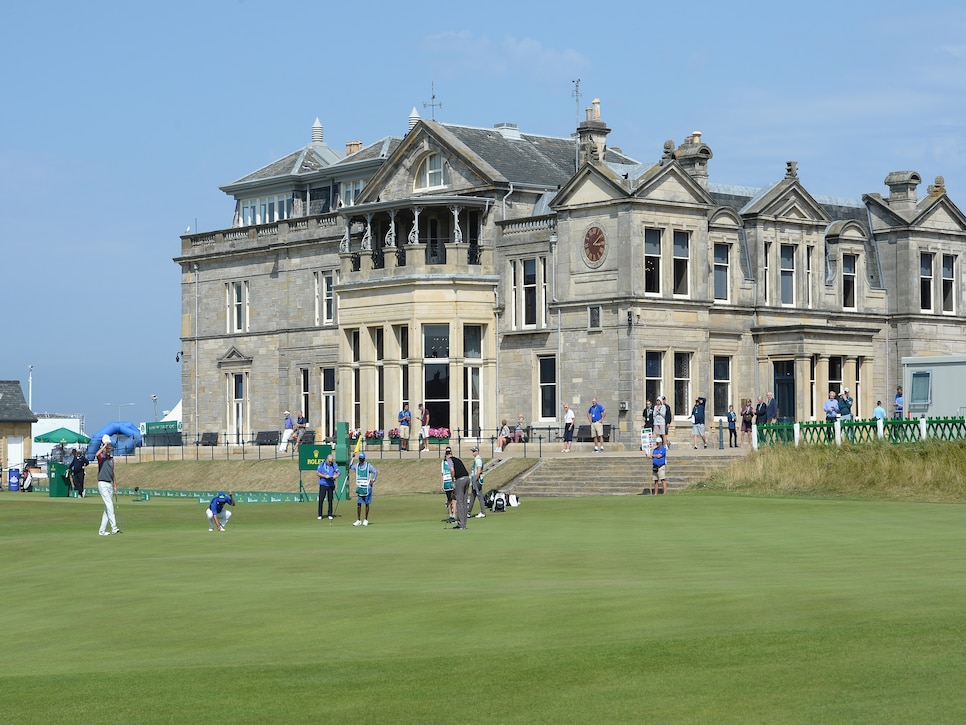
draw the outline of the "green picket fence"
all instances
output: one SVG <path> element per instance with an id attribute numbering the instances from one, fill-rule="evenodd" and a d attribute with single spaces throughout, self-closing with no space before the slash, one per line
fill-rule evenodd
<path id="1" fill-rule="evenodd" d="M 949 441 L 966 439 L 966 418 L 961 417 L 926 418 L 926 438 Z M 921 440 L 921 430 L 919 420 L 915 419 L 897 420 L 887 418 L 884 422 L 884 438 L 893 443 L 910 443 Z M 759 446 L 778 445 L 794 445 L 794 423 L 775 423 L 757 426 Z M 873 442 L 878 439 L 876 420 L 864 420 L 844 421 L 840 423 L 843 439 L 854 444 Z M 833 423 L 815 421 L 799 423 L 800 443 L 808 445 L 829 444 L 835 441 Z"/>

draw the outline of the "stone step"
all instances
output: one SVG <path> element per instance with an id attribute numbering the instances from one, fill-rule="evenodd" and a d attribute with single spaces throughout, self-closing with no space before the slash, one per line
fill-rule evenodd
<path id="1" fill-rule="evenodd" d="M 546 459 L 510 483 L 505 489 L 520 496 L 549 497 L 566 497 L 596 495 L 635 495 L 652 485 L 650 460 L 639 455 L 609 455 Z M 668 468 L 668 491 L 679 491 L 707 479 L 710 473 L 722 467 L 730 466 L 734 461 L 734 457 L 682 456 L 670 460 Z"/>

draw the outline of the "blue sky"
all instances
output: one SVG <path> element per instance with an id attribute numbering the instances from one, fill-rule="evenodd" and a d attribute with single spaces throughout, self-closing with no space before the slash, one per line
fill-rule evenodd
<path id="1" fill-rule="evenodd" d="M 578 119 L 573 80 L 580 79 L 580 112 L 597 96 L 614 145 L 639 161 L 657 160 L 666 138 L 679 142 L 696 129 L 713 151 L 710 181 L 756 187 L 782 178 L 787 160 L 797 161 L 801 180 L 813 194 L 860 198 L 863 193 L 888 193 L 882 181 L 891 170 L 916 170 L 927 185 L 940 174 L 954 203 L 966 209 L 966 8 L 959 4 L 922 2 L 689 3 L 438 3 L 362 4 L 272 0 L 65 3 L 10 3 L 0 33 L 4 101 L 0 119 L 0 188 L 7 212 L 0 230 L 5 293 L 0 378 L 21 380 L 27 396 L 28 365 L 33 365 L 34 412 L 84 413 L 89 432 L 116 418 L 120 402 L 124 419 L 153 420 L 152 393 L 161 412 L 180 400 L 180 272 L 174 262 L 184 230 L 230 227 L 234 202 L 218 188 L 306 144 L 317 116 L 332 148 L 404 134 L 412 107 L 427 117 L 434 82 L 440 121 L 480 126 L 512 121 L 528 132 L 568 136 Z"/>

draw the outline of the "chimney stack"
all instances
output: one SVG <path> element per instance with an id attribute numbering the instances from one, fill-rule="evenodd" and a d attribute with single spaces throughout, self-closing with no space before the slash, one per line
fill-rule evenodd
<path id="1" fill-rule="evenodd" d="M 708 189 L 708 162 L 713 156 L 711 149 L 701 141 L 702 131 L 695 131 L 685 138 L 685 142 L 674 151 L 672 156 L 704 189 Z M 666 143 L 665 145 L 665 156 L 669 155 Z"/>
<path id="2" fill-rule="evenodd" d="M 611 131 L 600 118 L 600 99 L 594 98 L 591 107 L 586 107 L 586 120 L 580 123 L 577 130 L 579 147 L 579 166 L 585 163 L 598 164 L 603 163 L 606 151 L 606 137 Z"/>
<path id="3" fill-rule="evenodd" d="M 890 191 L 887 201 L 890 208 L 900 214 L 910 214 L 915 211 L 917 201 L 916 188 L 921 182 L 921 176 L 916 171 L 898 171 L 888 174 L 884 183 L 889 187 Z"/>
<path id="4" fill-rule="evenodd" d="M 362 149 L 362 141 L 351 141 L 346 143 L 346 154 L 347 156 L 358 151 Z"/>

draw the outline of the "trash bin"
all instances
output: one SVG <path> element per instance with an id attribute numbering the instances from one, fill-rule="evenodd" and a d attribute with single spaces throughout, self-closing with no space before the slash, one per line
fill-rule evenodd
<path id="1" fill-rule="evenodd" d="M 69 467 L 65 465 L 54 462 L 48 463 L 48 473 L 49 497 L 70 497 L 70 485 L 68 477 Z"/>
<path id="2" fill-rule="evenodd" d="M 16 468 L 10 468 L 8 472 L 8 491 L 19 491 L 20 485 L 20 470 Z"/>

